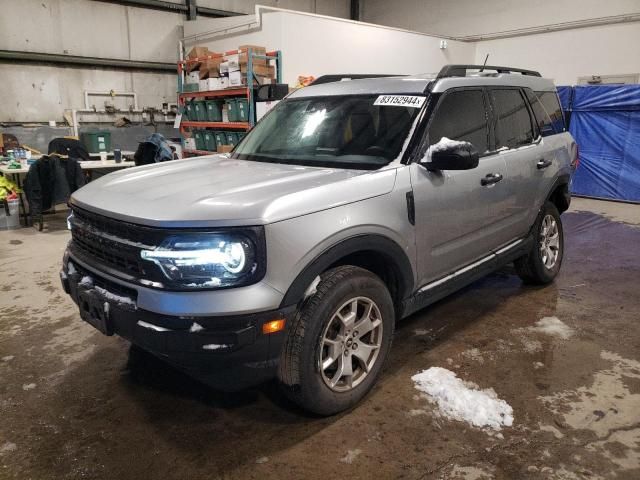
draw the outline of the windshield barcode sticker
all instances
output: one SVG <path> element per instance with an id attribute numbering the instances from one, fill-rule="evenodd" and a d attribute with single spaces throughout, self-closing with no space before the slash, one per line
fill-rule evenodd
<path id="1" fill-rule="evenodd" d="M 392 95 L 381 95 L 375 100 L 374 105 L 387 106 L 394 106 L 407 107 L 418 108 L 422 107 L 426 97 L 422 96 L 393 95 Z"/>

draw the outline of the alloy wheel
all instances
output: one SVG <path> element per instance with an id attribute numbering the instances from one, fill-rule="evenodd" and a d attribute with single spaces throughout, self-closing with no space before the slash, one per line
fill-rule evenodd
<path id="1" fill-rule="evenodd" d="M 555 218 L 552 215 L 548 214 L 543 219 L 541 224 L 540 239 L 540 250 L 542 262 L 546 269 L 550 270 L 556 265 L 560 252 L 560 240 L 557 222 Z"/>
<path id="2" fill-rule="evenodd" d="M 322 335 L 320 341 L 319 368 L 325 383 L 332 391 L 343 392 L 351 390 L 361 383 L 371 371 L 378 358 L 382 344 L 383 330 L 382 318 L 378 307 L 374 301 L 366 297 L 355 297 L 345 302 L 333 315 Z"/>

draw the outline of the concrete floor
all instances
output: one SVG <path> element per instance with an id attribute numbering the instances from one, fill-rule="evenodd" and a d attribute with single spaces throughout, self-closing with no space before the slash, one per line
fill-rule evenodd
<path id="1" fill-rule="evenodd" d="M 313 478 L 370 478 L 559 479 L 640 479 L 640 206 L 574 199 L 571 211 L 565 214 L 566 256 L 561 274 L 555 283 L 545 288 L 524 287 L 510 269 L 504 269 L 400 323 L 383 378 L 362 404 L 349 413 L 326 419 L 308 417 L 282 399 L 271 385 L 233 396 L 215 393 L 156 360 L 130 353 L 128 343 L 116 337 L 104 337 L 82 322 L 73 303 L 62 293 L 57 274 L 67 237 L 62 217 L 53 220 L 47 234 L 28 229 L 0 233 L 0 479 L 116 478 L 120 479 Z M 447 419 L 415 389 L 410 376 L 432 366 L 445 367 L 482 388 L 491 388 L 514 409 L 514 425 L 498 432 Z M 553 315 L 567 327 L 558 334 L 535 328 L 536 321 Z"/>

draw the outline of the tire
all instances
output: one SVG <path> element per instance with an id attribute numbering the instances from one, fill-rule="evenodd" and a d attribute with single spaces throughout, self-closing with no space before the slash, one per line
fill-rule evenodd
<path id="1" fill-rule="evenodd" d="M 354 266 L 341 266 L 323 273 L 315 293 L 306 300 L 296 315 L 287 334 L 279 365 L 278 377 L 282 391 L 291 400 L 306 411 L 325 416 L 332 415 L 348 409 L 358 403 L 372 388 L 379 376 L 391 345 L 395 321 L 393 302 L 388 290 L 380 278 L 368 271 Z M 349 363 L 352 368 L 352 376 L 347 375 Z M 368 365 L 368 373 L 363 366 Z"/>
<path id="2" fill-rule="evenodd" d="M 554 204 L 547 200 L 533 227 L 534 242 L 529 253 L 518 259 L 514 263 L 516 271 L 524 283 L 542 285 L 551 283 L 559 272 L 562 263 L 564 248 L 563 228 L 559 212 Z"/>

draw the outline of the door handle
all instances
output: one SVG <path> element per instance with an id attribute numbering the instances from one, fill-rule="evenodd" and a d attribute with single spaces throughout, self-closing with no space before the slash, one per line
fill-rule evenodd
<path id="1" fill-rule="evenodd" d="M 540 159 L 537 163 L 536 165 L 538 169 L 544 169 L 548 167 L 552 164 L 552 161 L 547 159 Z"/>
<path id="2" fill-rule="evenodd" d="M 494 184 L 500 182 L 503 178 L 502 174 L 496 173 L 490 173 L 485 176 L 485 177 L 481 179 L 481 184 L 482 186 L 486 186 Z"/>

